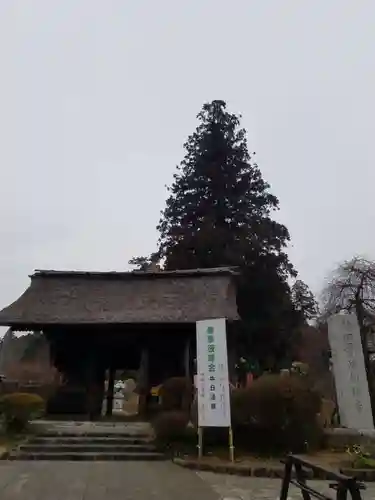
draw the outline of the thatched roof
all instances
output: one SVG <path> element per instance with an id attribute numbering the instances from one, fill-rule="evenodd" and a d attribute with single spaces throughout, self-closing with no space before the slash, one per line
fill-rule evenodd
<path id="1" fill-rule="evenodd" d="M 164 323 L 193 322 L 203 319 L 225 317 L 231 320 L 238 319 L 234 287 L 232 281 L 235 271 L 229 268 L 217 268 L 180 271 L 167 271 L 151 272 L 145 271 L 119 272 L 37 271 L 31 276 L 31 283 L 28 289 L 13 303 L 0 312 L 0 325 L 18 327 L 34 326 L 63 325 L 153 323 Z"/>

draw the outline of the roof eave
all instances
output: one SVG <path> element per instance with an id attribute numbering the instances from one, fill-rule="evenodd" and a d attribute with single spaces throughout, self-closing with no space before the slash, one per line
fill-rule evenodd
<path id="1" fill-rule="evenodd" d="M 239 271 L 237 267 L 220 267 L 218 268 L 204 268 L 192 269 L 172 270 L 150 271 L 141 271 L 137 270 L 131 271 L 80 271 L 58 270 L 48 270 L 36 269 L 33 274 L 29 275 L 30 279 L 37 278 L 60 277 L 100 278 L 107 279 L 132 279 L 137 278 L 152 279 L 156 278 L 158 279 L 175 277 L 178 278 L 216 276 L 235 276 L 239 274 Z"/>

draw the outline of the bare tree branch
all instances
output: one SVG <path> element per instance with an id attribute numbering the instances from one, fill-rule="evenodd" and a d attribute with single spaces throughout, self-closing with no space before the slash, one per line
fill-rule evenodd
<path id="1" fill-rule="evenodd" d="M 352 260 L 344 262 L 334 271 L 330 280 L 324 290 L 322 298 L 323 306 L 323 315 L 326 317 L 330 315 L 341 311 L 356 312 L 358 307 L 359 302 L 365 316 L 366 322 L 370 323 L 375 321 L 375 263 L 371 261 L 355 256 Z M 374 318 L 372 322 L 370 318 Z"/>

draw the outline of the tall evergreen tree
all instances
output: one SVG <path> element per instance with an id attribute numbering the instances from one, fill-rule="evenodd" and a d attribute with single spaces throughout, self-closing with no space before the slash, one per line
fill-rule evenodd
<path id="1" fill-rule="evenodd" d="M 182 269 L 227 266 L 238 266 L 241 272 L 238 282 L 238 306 L 240 315 L 243 320 L 238 341 L 242 355 L 252 354 L 263 366 L 272 367 L 287 355 L 296 320 L 287 278 L 295 273 L 285 251 L 290 236 L 286 227 L 272 219 L 272 215 L 279 207 L 278 199 L 269 191 L 270 185 L 263 179 L 260 169 L 249 154 L 245 130 L 240 127 L 240 117 L 227 111 L 225 102 L 217 100 L 204 105 L 198 116 L 199 125 L 184 145 L 186 153 L 175 175 L 158 227 L 160 234 L 158 254 L 166 269 Z"/>
<path id="2" fill-rule="evenodd" d="M 294 271 L 284 251 L 290 236 L 285 226 L 271 219 L 272 212 L 278 209 L 278 199 L 269 192 L 269 186 L 263 179 L 257 164 L 253 162 L 248 150 L 245 130 L 240 127 L 239 117 L 226 111 L 225 101 L 215 101 L 204 105 L 202 110 L 198 115 L 199 124 L 196 130 L 188 139 L 185 145 L 186 154 L 176 174 L 158 228 L 160 232 L 159 249 L 160 257 L 165 258 L 165 265 L 167 269 L 223 266 L 227 265 L 245 266 L 256 261 L 259 256 L 272 255 L 272 264 L 284 277 Z"/>
<path id="3" fill-rule="evenodd" d="M 313 294 L 309 288 L 306 283 L 301 280 L 296 280 L 291 289 L 291 293 L 292 301 L 296 310 L 300 313 L 302 323 L 313 319 L 318 316 L 318 304 Z"/>

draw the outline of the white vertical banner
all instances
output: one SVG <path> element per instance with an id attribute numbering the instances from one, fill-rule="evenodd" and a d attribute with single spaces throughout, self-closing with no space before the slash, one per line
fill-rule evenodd
<path id="1" fill-rule="evenodd" d="M 198 423 L 199 427 L 231 427 L 230 400 L 227 347 L 226 334 L 226 319 L 217 319 L 198 321 L 196 325 L 197 351 L 197 379 L 198 405 Z"/>
<path id="2" fill-rule="evenodd" d="M 328 334 L 331 351 L 334 376 L 341 424 L 347 428 L 361 430 L 374 429 L 371 405 L 359 327 L 355 314 L 337 314 L 332 316 L 328 320 Z"/>

